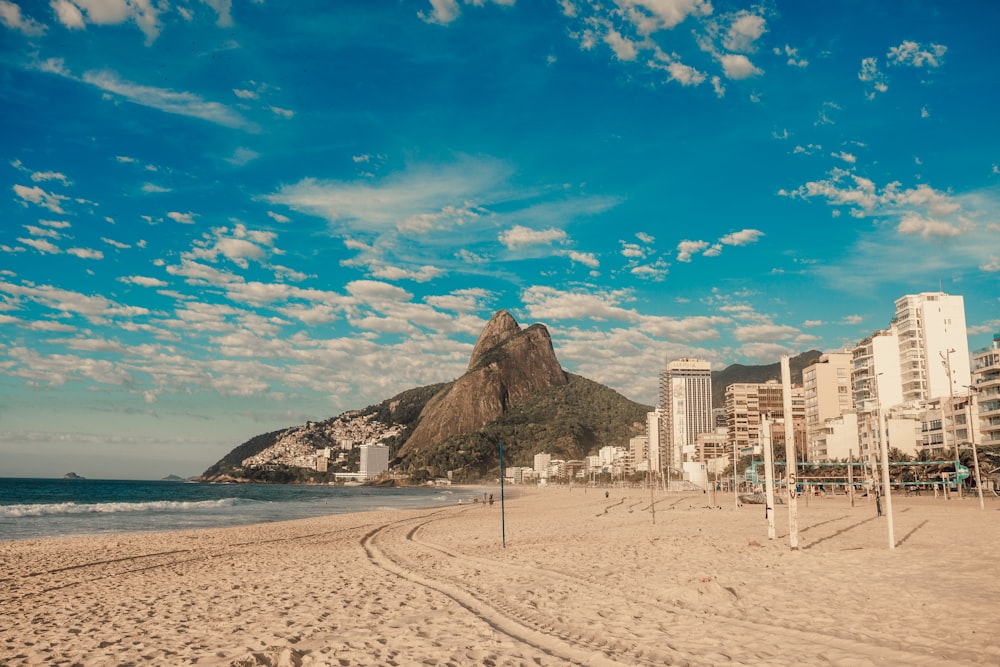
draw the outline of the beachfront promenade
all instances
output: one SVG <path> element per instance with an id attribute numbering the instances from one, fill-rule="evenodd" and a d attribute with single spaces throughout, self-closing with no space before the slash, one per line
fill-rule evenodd
<path id="1" fill-rule="evenodd" d="M 377 512 L 217 530 L 0 543 L 0 664 L 319 665 L 1000 665 L 995 626 L 1000 580 L 996 575 L 995 550 L 1000 541 L 1000 499 L 988 498 L 985 513 L 974 500 L 894 497 L 896 550 L 887 549 L 884 519 L 862 498 L 853 509 L 844 495 L 799 502 L 799 551 L 788 550 L 786 509 L 777 506 L 777 538 L 769 542 L 763 506 L 734 507 L 730 497 L 709 508 L 709 494 L 657 494 L 654 525 L 648 490 L 551 489 L 523 490 L 506 504 L 506 548 L 501 548 L 500 507 L 466 503 L 436 510 Z"/>

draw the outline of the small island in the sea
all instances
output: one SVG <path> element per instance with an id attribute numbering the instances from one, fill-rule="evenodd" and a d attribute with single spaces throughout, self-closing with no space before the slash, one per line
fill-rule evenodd
<path id="1" fill-rule="evenodd" d="M 65 479 L 75 479 L 80 480 L 85 479 L 87 479 L 83 477 L 74 472 L 69 472 L 65 474 L 64 474 L 62 478 Z"/>
<path id="2" fill-rule="evenodd" d="M 180 482 L 185 482 L 190 481 L 186 478 L 184 478 L 174 474 L 171 474 L 161 479 L 161 481 Z"/>

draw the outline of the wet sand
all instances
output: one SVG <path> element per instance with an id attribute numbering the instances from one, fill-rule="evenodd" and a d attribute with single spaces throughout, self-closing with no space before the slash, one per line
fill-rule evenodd
<path id="1" fill-rule="evenodd" d="M 506 549 L 501 546 L 501 507 L 465 504 L 435 510 L 375 512 L 215 530 L 0 542 L 0 664 L 7 665 L 599 665 L 1000 665 L 1000 639 L 996 630 L 1000 592 L 996 551 L 1000 542 L 1000 499 L 990 497 L 983 512 L 976 501 L 893 496 L 896 548 L 889 551 L 885 519 L 876 518 L 874 503 L 860 498 L 853 509 L 845 496 L 799 499 L 799 551 L 789 550 L 787 507 L 777 507 L 777 538 L 769 541 L 763 506 L 735 508 L 732 496 L 721 496 L 713 508 L 710 494 L 656 494 L 654 523 L 649 491 L 576 489 L 525 490 L 506 503 Z"/>

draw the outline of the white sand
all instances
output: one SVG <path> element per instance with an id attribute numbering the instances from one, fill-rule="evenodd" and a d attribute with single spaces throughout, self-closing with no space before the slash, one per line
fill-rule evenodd
<path id="1" fill-rule="evenodd" d="M 529 491 L 506 503 L 506 549 L 501 548 L 500 506 L 462 505 L 438 510 L 371 513 L 217 530 L 0 543 L 0 665 L 722 665 L 1000 665 L 1000 566 L 1000 502 L 992 497 L 983 513 L 975 500 L 894 497 L 896 549 L 889 551 L 884 519 L 876 519 L 874 505 L 861 498 L 853 509 L 844 496 L 799 500 L 800 551 L 788 550 L 786 507 L 777 507 L 778 538 L 769 542 L 763 506 L 733 507 L 732 497 L 720 498 L 721 509 L 708 508 L 709 495 L 657 495 L 656 524 L 651 520 L 649 491 L 597 491 L 578 488 Z"/>

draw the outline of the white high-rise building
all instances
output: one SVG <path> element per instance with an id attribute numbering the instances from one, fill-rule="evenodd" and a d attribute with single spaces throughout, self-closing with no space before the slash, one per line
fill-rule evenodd
<path id="1" fill-rule="evenodd" d="M 534 455 L 533 463 L 534 465 L 534 471 L 536 475 L 543 478 L 547 478 L 552 459 L 549 453 L 542 452 Z"/>
<path id="2" fill-rule="evenodd" d="M 903 401 L 919 401 L 967 393 L 966 387 L 970 382 L 970 365 L 963 296 L 931 292 L 904 296 L 896 300 L 894 324 L 898 334 L 900 367 Z M 885 405 L 885 400 L 880 398 L 880 402 Z"/>
<path id="3" fill-rule="evenodd" d="M 359 472 L 362 479 L 366 480 L 372 480 L 380 474 L 388 470 L 389 452 L 389 447 L 384 445 L 364 444 L 359 447 L 360 459 Z"/>
<path id="4" fill-rule="evenodd" d="M 706 360 L 683 358 L 669 362 L 660 377 L 661 444 L 665 458 L 664 465 L 681 470 L 685 446 L 694 448 L 699 434 L 712 432 L 714 425 L 712 415 L 711 364 Z"/>
<path id="5" fill-rule="evenodd" d="M 661 435 L 661 411 L 657 409 L 647 413 L 647 429 L 649 465 L 650 470 L 660 473 L 662 470 Z"/>
<path id="6" fill-rule="evenodd" d="M 878 331 L 858 343 L 852 351 L 851 385 L 855 409 L 860 413 L 873 414 L 879 404 L 886 408 L 903 403 L 903 397 L 900 361 L 899 340 L 895 327 Z"/>

